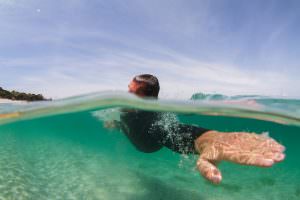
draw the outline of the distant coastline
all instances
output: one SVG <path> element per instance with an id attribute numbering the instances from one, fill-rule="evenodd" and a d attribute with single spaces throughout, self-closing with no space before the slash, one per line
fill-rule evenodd
<path id="1" fill-rule="evenodd" d="M 0 101 L 1 103 L 5 102 L 18 101 L 29 101 L 27 102 L 36 101 L 48 101 L 52 99 L 47 99 L 41 94 L 37 94 L 27 93 L 15 91 L 10 91 L 6 90 L 1 87 L 0 88 Z"/>

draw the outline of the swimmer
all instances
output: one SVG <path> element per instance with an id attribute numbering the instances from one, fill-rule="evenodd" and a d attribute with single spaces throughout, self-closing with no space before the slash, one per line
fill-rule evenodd
<path id="1" fill-rule="evenodd" d="M 143 152 L 149 153 L 157 151 L 163 147 L 166 147 L 176 152 L 186 154 L 200 154 L 197 163 L 197 168 L 204 178 L 215 184 L 221 183 L 222 175 L 217 166 L 220 161 L 228 161 L 243 165 L 249 165 L 263 167 L 271 167 L 276 163 L 284 160 L 285 156 L 284 152 L 285 147 L 280 144 L 273 139 L 263 134 L 259 134 L 243 132 L 221 132 L 200 127 L 181 123 L 177 120 L 163 120 L 167 114 L 161 112 L 147 111 L 132 109 L 122 109 L 120 118 L 120 122 L 116 121 L 110 121 L 105 123 L 105 128 L 120 128 L 125 134 L 136 148 Z M 143 74 L 134 77 L 128 86 L 129 92 L 134 94 L 142 98 L 152 98 L 157 99 L 160 88 L 158 79 L 154 76 L 149 74 Z"/>

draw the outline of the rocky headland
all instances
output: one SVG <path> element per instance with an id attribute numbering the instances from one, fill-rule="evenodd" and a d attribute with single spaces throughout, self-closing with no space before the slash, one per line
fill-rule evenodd
<path id="1" fill-rule="evenodd" d="M 52 99 L 47 99 L 41 94 L 24 93 L 24 92 L 10 91 L 6 90 L 1 87 L 0 88 L 0 99 L 18 100 L 23 101 L 41 101 L 50 100 Z"/>

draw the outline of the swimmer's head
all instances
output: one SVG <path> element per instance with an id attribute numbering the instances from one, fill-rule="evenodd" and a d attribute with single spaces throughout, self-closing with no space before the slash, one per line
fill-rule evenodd
<path id="1" fill-rule="evenodd" d="M 133 93 L 141 97 L 153 97 L 157 98 L 160 88 L 158 79 L 154 76 L 149 74 L 141 74 L 143 75 L 139 75 L 135 76 L 128 86 L 130 94 L 131 93 Z"/>

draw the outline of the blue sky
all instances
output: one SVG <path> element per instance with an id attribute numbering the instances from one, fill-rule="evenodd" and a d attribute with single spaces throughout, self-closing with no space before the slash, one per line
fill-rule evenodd
<path id="1" fill-rule="evenodd" d="M 42 93 L 49 97 L 58 98 L 90 92 L 106 90 L 127 90 L 128 83 L 135 74 L 150 73 L 157 75 L 160 80 L 162 98 L 189 98 L 194 92 L 221 93 L 230 95 L 241 94 L 253 94 L 300 97 L 300 1 L 278 0 L 279 1 L 259 0 L 246 1 L 240 0 L 126 0 L 63 0 L 59 1 L 47 0 L 0 0 L 0 87 L 24 91 Z"/>

